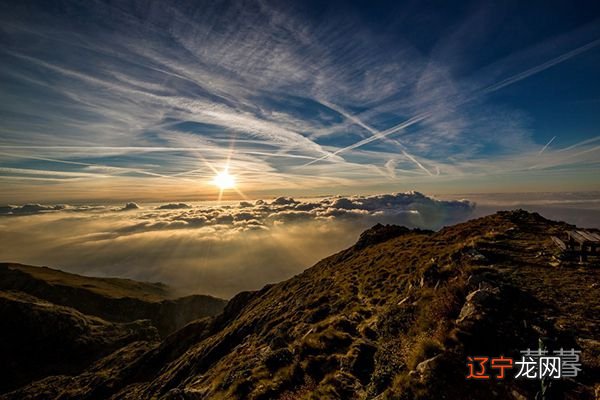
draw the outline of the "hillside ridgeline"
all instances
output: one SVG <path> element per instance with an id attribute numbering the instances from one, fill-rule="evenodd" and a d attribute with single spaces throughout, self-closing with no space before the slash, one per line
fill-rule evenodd
<path id="1" fill-rule="evenodd" d="M 550 237 L 573 227 L 564 223 L 551 221 L 533 213 L 511 210 L 431 232 L 379 225 L 364 233 L 356 245 L 327 258 L 289 280 L 235 296 L 220 315 L 191 322 L 159 342 L 134 342 L 97 361 L 77 376 L 51 376 L 4 395 L 3 399 L 319 399 L 532 399 L 540 388 L 539 381 L 513 380 L 466 381 L 466 356 L 480 355 L 520 357 L 519 350 L 537 347 L 541 338 L 551 347 L 575 348 L 582 351 L 582 370 L 577 377 L 554 382 L 551 395 L 568 399 L 594 399 L 600 391 L 600 270 L 593 259 L 587 264 L 559 260 Z"/>

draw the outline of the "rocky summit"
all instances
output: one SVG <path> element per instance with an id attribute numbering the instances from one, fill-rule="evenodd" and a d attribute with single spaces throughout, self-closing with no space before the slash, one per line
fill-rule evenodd
<path id="1" fill-rule="evenodd" d="M 4 399 L 470 399 L 530 399 L 534 398 L 595 399 L 600 395 L 600 270 L 597 258 L 582 262 L 562 258 L 551 238 L 575 227 L 523 211 L 501 212 L 434 232 L 379 225 L 362 234 L 356 245 L 327 258 L 287 281 L 267 286 L 256 292 L 242 292 L 229 301 L 222 313 L 195 320 L 161 339 L 151 322 L 106 321 L 75 308 L 76 296 L 62 302 L 24 286 L 5 289 L 0 299 L 3 334 L 16 344 L 9 354 L 9 365 L 23 372 L 33 360 L 32 349 L 44 349 L 45 368 L 18 381 L 23 385 L 0 396 Z M 548 382 L 516 378 L 514 372 L 503 379 L 467 379 L 469 357 L 479 356 L 520 358 L 522 349 L 537 349 L 541 344 L 549 349 L 565 348 L 581 351 L 581 369 L 577 375 Z M 54 368 L 59 361 L 75 367 Z M 71 358 L 55 352 L 67 348 Z"/>

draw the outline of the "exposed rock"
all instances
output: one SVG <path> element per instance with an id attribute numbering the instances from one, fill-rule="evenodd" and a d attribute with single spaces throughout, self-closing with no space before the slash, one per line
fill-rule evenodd
<path id="1" fill-rule="evenodd" d="M 484 318 L 486 308 L 490 306 L 493 302 L 498 302 L 499 300 L 498 296 L 499 292 L 499 288 L 489 287 L 483 287 L 485 288 L 478 289 L 468 294 L 465 303 L 461 309 L 459 316 L 455 323 L 459 325 L 466 320 L 476 320 Z"/>
<path id="2" fill-rule="evenodd" d="M 420 384 L 427 384 L 427 382 L 433 378 L 432 376 L 435 369 L 438 367 L 439 361 L 443 355 L 439 354 L 423 361 L 416 365 L 415 369 L 409 372 L 409 377 L 416 382 Z"/>
<path id="3" fill-rule="evenodd" d="M 442 355 L 439 354 L 435 356 L 419 363 L 415 368 L 416 373 L 420 380 L 424 380 L 436 366 L 436 364 Z"/>

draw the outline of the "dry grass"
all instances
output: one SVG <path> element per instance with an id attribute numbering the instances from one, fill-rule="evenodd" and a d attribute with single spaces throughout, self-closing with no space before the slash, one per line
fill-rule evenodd
<path id="1" fill-rule="evenodd" d="M 172 388 L 191 388 L 202 391 L 207 398 L 282 399 L 343 399 L 380 397 L 385 399 L 438 398 L 508 398 L 514 390 L 526 396 L 534 396 L 533 389 L 508 381 L 492 388 L 485 385 L 475 388 L 464 379 L 466 354 L 476 349 L 495 355 L 510 354 L 531 342 L 535 346 L 541 333 L 554 336 L 567 346 L 600 337 L 600 295 L 590 284 L 600 281 L 600 269 L 565 266 L 558 268 L 548 266 L 552 260 L 547 237 L 565 229 L 568 225 L 545 220 L 534 214 L 512 212 L 498 214 L 443 229 L 437 233 L 387 229 L 384 240 L 374 231 L 368 235 L 369 243 L 343 251 L 323 260 L 300 275 L 244 298 L 235 313 L 214 323 L 205 339 L 193 344 L 186 353 L 161 357 L 161 363 L 151 367 L 151 381 L 144 382 L 140 393 L 149 398 Z M 456 321 L 468 293 L 478 288 L 484 282 L 502 289 L 480 322 L 458 325 Z M 593 355 L 586 359 L 580 383 L 587 389 L 599 384 L 598 357 Z M 439 355 L 431 366 L 430 376 L 419 376 L 414 370 L 422 362 Z"/>

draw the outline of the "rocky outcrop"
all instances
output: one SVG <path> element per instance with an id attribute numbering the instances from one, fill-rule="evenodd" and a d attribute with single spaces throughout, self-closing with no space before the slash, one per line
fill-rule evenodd
<path id="1" fill-rule="evenodd" d="M 459 326 L 466 323 L 484 319 L 491 309 L 495 309 L 500 301 L 500 289 L 489 284 L 485 284 L 480 288 L 473 291 L 467 295 L 465 303 L 461 309 L 459 316 L 455 323 Z"/>

